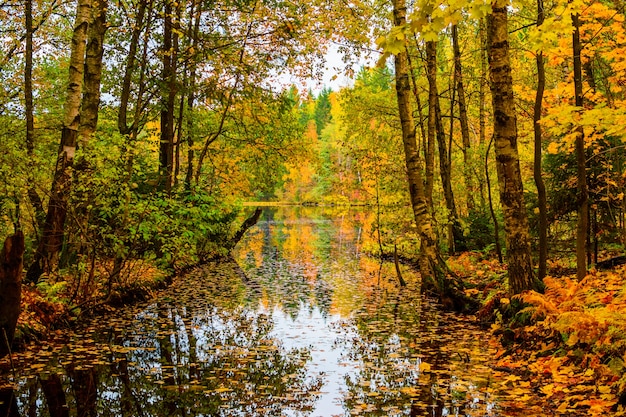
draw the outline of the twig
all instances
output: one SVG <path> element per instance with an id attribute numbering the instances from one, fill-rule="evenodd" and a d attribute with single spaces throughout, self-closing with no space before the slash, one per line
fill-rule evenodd
<path id="1" fill-rule="evenodd" d="M 5 344 L 6 344 L 9 356 L 10 363 L 14 379 L 15 380 L 17 380 L 17 378 L 13 361 L 11 347 L 6 333 L 6 329 L 4 327 L 2 328 Z"/>

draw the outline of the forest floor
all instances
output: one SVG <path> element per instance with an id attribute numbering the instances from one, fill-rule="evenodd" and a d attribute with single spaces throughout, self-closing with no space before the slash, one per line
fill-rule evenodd
<path id="1" fill-rule="evenodd" d="M 577 281 L 571 259 L 556 260 L 549 267 L 549 275 L 544 280 L 546 288 L 543 294 L 532 292 L 509 299 L 504 284 L 507 269 L 496 260 L 484 259 L 477 253 L 466 253 L 449 260 L 450 268 L 462 277 L 473 287 L 466 292 L 480 299 L 483 307 L 476 316 L 498 336 L 501 344 L 494 370 L 499 378 L 505 379 L 519 399 L 517 407 L 528 412 L 537 412 L 540 416 L 548 408 L 556 411 L 558 415 L 583 416 L 626 416 L 626 282 L 626 266 L 620 266 L 608 271 L 591 270 L 584 280 Z M 537 394 L 545 400 L 544 404 L 530 404 L 531 393 Z M 517 314 L 512 313 L 524 306 Z"/>
<path id="2" fill-rule="evenodd" d="M 144 261 L 136 261 L 131 272 L 122 276 L 109 288 L 102 283 L 97 284 L 97 280 L 83 278 L 72 275 L 66 275 L 43 279 L 36 285 L 25 283 L 22 287 L 21 313 L 18 320 L 14 344 L 18 350 L 30 342 L 46 339 L 50 331 L 62 331 L 85 317 L 101 314 L 105 311 L 114 309 L 116 306 L 152 298 L 158 290 L 164 287 L 170 282 L 172 277 L 149 263 Z M 96 272 L 107 276 L 110 265 L 95 265 Z"/>
<path id="3" fill-rule="evenodd" d="M 480 299 L 483 307 L 475 317 L 498 336 L 501 344 L 494 369 L 494 376 L 506 380 L 518 399 L 517 404 L 507 404 L 508 408 L 539 412 L 547 407 L 563 415 L 605 415 L 626 416 L 626 283 L 626 266 L 620 266 L 608 271 L 592 270 L 583 281 L 577 281 L 574 275 L 562 275 L 572 271 L 569 260 L 556 261 L 550 265 L 544 294 L 530 293 L 510 299 L 505 289 L 506 266 L 479 253 L 468 252 L 447 260 L 451 269 L 468 283 L 467 295 Z M 74 285 L 50 284 L 22 287 L 22 311 L 18 325 L 17 338 L 22 343 L 42 338 L 53 329 L 62 330 L 80 319 L 81 313 L 111 308 L 111 304 L 101 303 L 105 298 L 122 303 L 146 297 L 163 285 L 164 277 L 156 270 L 148 267 L 141 282 L 134 281 L 132 286 L 122 285 L 115 289 L 114 297 L 104 297 L 103 289 L 99 289 L 99 303 L 85 304 L 82 309 L 68 301 L 73 297 L 66 290 Z M 529 401 L 538 395 L 545 401 L 541 404 L 533 404 Z M 522 303 L 526 306 L 519 313 L 513 314 Z"/>

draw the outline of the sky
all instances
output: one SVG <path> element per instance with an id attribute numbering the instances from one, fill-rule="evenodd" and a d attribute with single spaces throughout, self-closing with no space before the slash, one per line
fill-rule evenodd
<path id="1" fill-rule="evenodd" d="M 322 79 L 321 81 L 313 79 L 305 80 L 303 87 L 314 92 L 318 92 L 327 86 L 334 91 L 339 91 L 340 88 L 352 86 L 355 80 L 343 74 L 346 66 L 344 62 L 338 44 L 331 44 L 325 57 L 326 61 Z M 355 76 L 362 66 L 371 66 L 375 65 L 375 60 L 379 57 L 375 56 L 368 59 L 363 57 L 356 63 L 352 65 Z M 298 81 L 296 84 L 300 84 Z"/>

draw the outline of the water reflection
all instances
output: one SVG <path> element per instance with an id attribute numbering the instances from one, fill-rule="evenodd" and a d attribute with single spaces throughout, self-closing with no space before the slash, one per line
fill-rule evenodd
<path id="1" fill-rule="evenodd" d="M 490 369 L 486 365 L 490 359 L 486 337 L 468 332 L 472 328 L 457 317 L 444 315 L 434 309 L 420 298 L 415 288 L 406 288 L 396 291 L 380 291 L 373 294 L 371 307 L 375 305 L 375 313 L 363 309 L 355 313 L 354 322 L 358 330 L 358 335 L 340 340 L 344 353 L 359 362 L 359 372 L 353 376 L 347 376 L 345 381 L 348 391 L 345 397 L 345 406 L 354 415 L 360 412 L 370 416 L 437 416 L 452 415 L 475 416 L 495 416 L 495 405 L 490 396 Z"/>
<path id="2" fill-rule="evenodd" d="M 504 415 L 490 396 L 495 391 L 488 366 L 491 354 L 486 337 L 461 318 L 441 313 L 419 295 L 418 280 L 408 269 L 402 272 L 410 286 L 402 289 L 398 287 L 394 267 L 362 255 L 366 248 L 375 246 L 371 215 L 361 211 L 282 208 L 266 211 L 262 220 L 241 243 L 236 254 L 237 263 L 210 264 L 182 278 L 153 302 L 113 312 L 107 320 L 78 330 L 70 337 L 50 341 L 37 353 L 17 356 L 20 377 L 12 380 L 16 389 L 0 389 L 0 414 L 14 416 L 345 416 L 440 416 L 449 415 L 486 416 Z"/>
<path id="3" fill-rule="evenodd" d="M 307 349 L 289 348 L 272 336 L 274 324 L 267 314 L 258 314 L 246 307 L 247 290 L 234 265 L 210 265 L 207 270 L 198 270 L 186 277 L 155 302 L 136 310 L 123 310 L 105 326 L 96 323 L 69 339 L 53 341 L 34 357 L 21 356 L 20 365 L 28 377 L 18 381 L 15 401 L 4 401 L 4 410 L 17 408 L 17 415 L 70 416 L 282 416 L 286 412 L 303 416 L 313 407 L 322 379 L 305 371 L 311 355 Z"/>
<path id="4" fill-rule="evenodd" d="M 313 415 L 366 415 L 370 416 L 433 415 L 495 416 L 496 408 L 490 394 L 488 363 L 493 352 L 488 349 L 487 338 L 463 318 L 443 314 L 421 297 L 417 279 L 410 270 L 402 272 L 411 285 L 403 289 L 398 286 L 394 267 L 363 255 L 363 249 L 376 246 L 372 225 L 374 217 L 363 212 L 336 212 L 305 208 L 272 211 L 249 237 L 239 253 L 240 262 L 249 276 L 265 289 L 261 300 L 268 310 L 282 311 L 287 317 L 274 314 L 276 325 L 301 328 L 301 333 L 292 339 L 284 339 L 291 347 L 310 342 L 314 365 L 330 359 L 334 364 L 325 373 L 323 391 Z M 324 322 L 312 323 L 316 311 L 324 318 Z M 316 340 L 322 333 L 329 343 Z"/>

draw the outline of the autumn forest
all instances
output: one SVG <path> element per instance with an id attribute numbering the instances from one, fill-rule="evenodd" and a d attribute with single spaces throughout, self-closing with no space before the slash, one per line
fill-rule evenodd
<path id="1" fill-rule="evenodd" d="M 46 416 L 107 415 L 93 399 L 121 383 L 119 414 L 138 415 L 137 397 L 160 398 L 169 415 L 337 415 L 318 406 L 329 383 L 303 366 L 323 353 L 322 347 L 281 345 L 275 333 L 285 323 L 318 311 L 338 334 L 349 327 L 361 339 L 343 347 L 344 354 L 371 359 L 345 366 L 362 380 L 338 382 L 348 394 L 339 410 L 347 415 L 446 415 L 481 404 L 480 415 L 626 415 L 626 15 L 622 1 L 594 0 L 417 0 L 310 0 L 306 2 L 273 0 L 0 0 L 0 237 L 4 243 L 0 268 L 0 409 L 9 416 L 37 415 L 34 404 L 47 404 Z M 154 336 L 159 358 L 150 357 L 153 348 L 120 337 L 121 328 L 135 329 L 132 337 L 157 332 L 129 322 L 151 316 L 170 336 Z M 89 354 L 91 365 L 58 356 L 50 366 L 29 355 L 60 346 Z M 116 321 L 106 346 L 89 323 L 105 316 Z M 153 360 L 165 369 L 188 366 L 153 383 L 145 364 Z M 68 348 L 75 330 L 97 345 Z M 461 382 L 472 365 L 482 380 Z M 249 356 L 220 356 L 224 345 Z M 210 300 L 212 320 L 204 321 L 207 307 L 197 297 Z M 201 361 L 201 341 L 215 347 Z M 424 387 L 448 386 L 440 398 Z M 31 378 L 19 380 L 15 368 L 25 367 Z M 482 337 L 493 351 L 479 354 Z M 442 326 L 452 339 L 437 340 Z M 97 377 L 96 367 L 116 366 Z M 197 405 L 193 391 L 209 402 Z M 240 382 L 227 372 L 239 368 Z M 455 338 L 466 340 L 454 352 Z"/>

